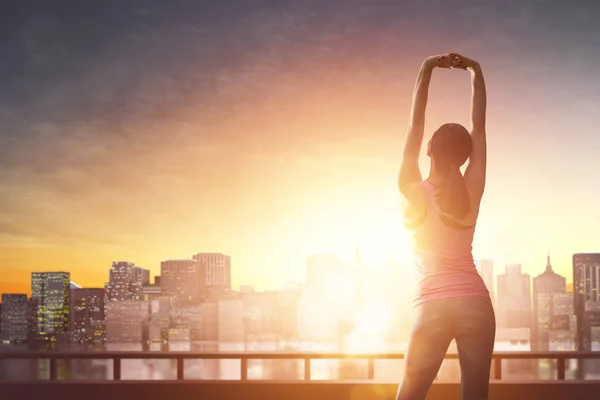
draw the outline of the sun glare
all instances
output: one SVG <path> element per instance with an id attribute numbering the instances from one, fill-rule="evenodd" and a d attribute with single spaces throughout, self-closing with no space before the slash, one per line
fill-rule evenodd
<path id="1" fill-rule="evenodd" d="M 374 226 L 367 228 L 358 240 L 359 251 L 361 258 L 368 267 L 373 268 L 379 268 L 387 261 L 391 259 L 398 260 L 409 260 L 410 254 L 406 239 L 406 233 L 402 225 L 393 222 L 388 220 L 377 223 L 373 223 Z"/>
<path id="2" fill-rule="evenodd" d="M 386 343 L 385 340 L 386 331 L 389 329 L 391 320 L 390 309 L 384 302 L 379 301 L 364 305 L 359 311 L 354 322 L 354 328 L 347 337 L 345 342 L 347 351 L 377 351 L 383 349 Z"/>

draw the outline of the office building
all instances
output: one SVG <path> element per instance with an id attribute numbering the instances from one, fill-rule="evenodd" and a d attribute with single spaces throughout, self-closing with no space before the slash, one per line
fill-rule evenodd
<path id="1" fill-rule="evenodd" d="M 132 262 L 121 261 L 119 262 L 113 262 L 109 274 L 109 282 L 105 284 L 105 290 L 106 302 L 141 300 L 142 296 L 142 288 L 145 282 L 149 281 L 149 271 L 135 266 Z"/>
<path id="2" fill-rule="evenodd" d="M 71 290 L 71 310 L 70 314 L 71 338 L 73 342 L 101 342 L 104 338 L 98 333 L 96 328 L 104 322 L 105 318 L 105 290 L 101 288 L 81 288 Z"/>
<path id="3" fill-rule="evenodd" d="M 27 295 L 23 294 L 2 294 L 2 308 L 0 314 L 0 342 L 19 343 L 24 342 L 27 338 Z"/>
<path id="4" fill-rule="evenodd" d="M 533 314 L 532 337 L 532 348 L 537 351 L 549 351 L 550 332 L 552 331 L 552 323 L 554 315 L 553 304 L 553 295 L 557 293 L 566 293 L 566 278 L 553 272 L 549 254 L 546 267 L 544 272 L 533 279 Z"/>
<path id="5" fill-rule="evenodd" d="M 198 253 L 191 258 L 200 264 L 201 278 L 201 288 L 209 287 L 217 289 L 222 289 L 231 290 L 231 257 L 220 253 Z"/>
<path id="6" fill-rule="evenodd" d="M 202 282 L 202 278 L 200 264 L 196 261 L 192 259 L 181 259 L 179 260 L 168 260 L 161 262 L 161 271 L 160 286 L 163 295 L 173 297 L 182 302 L 192 302 L 199 299 L 201 292 L 200 287 Z"/>
<path id="7" fill-rule="evenodd" d="M 477 269 L 485 284 L 490 294 L 493 303 L 495 303 L 494 276 L 493 260 L 477 260 L 476 265 Z"/>
<path id="8" fill-rule="evenodd" d="M 597 305 L 600 301 L 600 253 L 579 253 L 573 255 L 573 281 L 574 309 L 577 320 L 577 330 L 578 350 L 590 351 L 592 347 L 592 331 L 597 330 L 600 325 L 600 320 L 598 317 Z"/>
<path id="9" fill-rule="evenodd" d="M 137 282 L 143 284 L 141 285 L 146 285 L 150 284 L 150 270 L 139 267 L 134 267 L 132 271 L 133 277 L 133 282 Z"/>
<path id="10" fill-rule="evenodd" d="M 60 336 L 69 332 L 70 312 L 70 273 L 66 272 L 34 272 L 31 279 L 32 299 L 37 303 L 37 313 L 36 334 L 42 339 L 50 339 L 55 340 Z"/>
<path id="11" fill-rule="evenodd" d="M 573 292 L 558 292 L 552 294 L 552 315 L 549 334 L 548 347 L 548 351 L 577 351 L 577 320 L 574 312 L 573 297 Z"/>
<path id="12" fill-rule="evenodd" d="M 106 342 L 120 343 L 133 342 L 138 343 L 142 342 L 144 324 L 147 323 L 149 316 L 149 301 L 135 300 L 133 301 L 114 301 L 106 304 L 106 322 L 105 326 L 106 332 Z"/>
<path id="13" fill-rule="evenodd" d="M 496 310 L 497 322 L 499 328 L 524 328 L 531 329 L 532 311 L 531 291 L 530 288 L 531 280 L 528 274 L 522 273 L 520 264 L 510 264 L 506 266 L 505 273 L 498 276 Z"/>

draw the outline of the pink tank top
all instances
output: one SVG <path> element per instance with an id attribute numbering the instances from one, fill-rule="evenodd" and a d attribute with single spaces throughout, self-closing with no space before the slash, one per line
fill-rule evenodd
<path id="1" fill-rule="evenodd" d="M 414 301 L 415 306 L 429 300 L 469 296 L 490 297 L 483 280 L 476 269 L 472 254 L 472 245 L 475 227 L 451 227 L 442 220 L 437 209 L 434 186 L 427 181 L 422 181 L 421 184 L 427 200 L 427 209 L 424 219 L 412 227 L 407 226 L 411 235 L 411 245 L 416 266 L 417 292 Z"/>

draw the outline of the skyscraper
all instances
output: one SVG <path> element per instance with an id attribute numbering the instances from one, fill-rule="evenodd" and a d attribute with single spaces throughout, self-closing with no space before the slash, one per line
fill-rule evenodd
<path id="1" fill-rule="evenodd" d="M 529 274 L 521 273 L 521 264 L 510 264 L 506 266 L 506 273 L 498 275 L 497 296 L 497 303 L 496 312 L 499 328 L 531 328 L 532 310 L 531 301 L 530 278 Z"/>
<path id="2" fill-rule="evenodd" d="M 593 336 L 600 336 L 600 313 L 598 312 L 600 301 L 600 253 L 579 253 L 573 255 L 573 282 L 574 304 L 575 313 L 577 318 L 577 328 L 578 350 L 589 351 L 592 349 Z"/>
<path id="3" fill-rule="evenodd" d="M 2 294 L 2 308 L 0 314 L 1 325 L 0 336 L 0 341 L 7 341 L 15 343 L 24 342 L 27 338 L 27 295 L 23 294 Z"/>
<path id="4" fill-rule="evenodd" d="M 142 284 L 143 285 L 148 285 L 150 282 L 150 270 L 139 267 L 134 267 L 132 272 L 133 274 L 133 282 L 138 282 Z"/>
<path id="5" fill-rule="evenodd" d="M 493 260 L 477 260 L 476 263 L 477 269 L 483 280 L 490 294 L 493 303 L 495 304 L 494 276 Z"/>
<path id="6" fill-rule="evenodd" d="M 106 302 L 123 301 L 141 300 L 142 296 L 142 288 L 145 283 L 149 282 L 149 270 L 137 267 L 132 262 L 122 261 L 117 262 L 113 262 L 109 274 L 109 282 L 105 284 L 105 290 Z"/>
<path id="7" fill-rule="evenodd" d="M 552 294 L 552 310 L 551 329 L 549 333 L 549 345 L 548 350 L 553 351 L 573 351 L 577 350 L 577 345 L 576 341 L 577 333 L 577 320 L 574 312 L 573 297 L 573 292 L 560 292 Z"/>
<path id="8" fill-rule="evenodd" d="M 143 337 L 143 325 L 149 316 L 149 301 L 138 300 L 136 301 L 114 301 L 106 304 L 106 342 L 141 342 Z"/>
<path id="9" fill-rule="evenodd" d="M 200 288 L 202 283 L 203 275 L 201 274 L 200 263 L 192 259 L 190 260 L 183 259 L 179 260 L 167 260 L 161 262 L 161 279 L 159 280 L 162 294 L 170 297 L 174 297 L 181 301 L 188 302 L 193 301 L 199 298 L 201 293 Z"/>
<path id="10" fill-rule="evenodd" d="M 105 291 L 101 288 L 80 288 L 71 290 L 71 311 L 70 315 L 71 319 L 71 337 L 74 342 L 101 342 L 103 339 L 101 332 L 95 328 L 105 322 L 105 315 Z"/>
<path id="11" fill-rule="evenodd" d="M 32 277 L 31 285 L 32 293 L 31 297 L 37 303 L 37 319 L 36 334 L 42 338 L 56 338 L 56 335 L 65 334 L 69 332 L 70 310 L 70 273 L 66 272 L 33 272 Z"/>
<path id="12" fill-rule="evenodd" d="M 223 289 L 231 289 L 231 257 L 220 253 L 198 253 L 192 257 L 195 261 L 199 262 L 201 266 L 200 268 L 202 276 L 201 286 L 205 286 Z"/>
<path id="13" fill-rule="evenodd" d="M 550 256 L 548 255 L 546 268 L 544 272 L 533 279 L 533 315 L 532 338 L 532 346 L 533 350 L 542 351 L 549 351 L 549 346 L 550 332 L 552 329 L 552 322 L 554 314 L 553 295 L 556 293 L 562 293 L 566 292 L 566 278 L 553 272 L 551 264 Z"/>

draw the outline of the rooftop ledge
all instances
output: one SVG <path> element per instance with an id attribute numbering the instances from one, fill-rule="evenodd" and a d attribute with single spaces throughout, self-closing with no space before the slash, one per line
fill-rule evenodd
<path id="1" fill-rule="evenodd" d="M 80 398 L 87 400 L 129 400 L 137 398 L 147 400 L 170 399 L 185 400 L 189 399 L 218 400 L 238 399 L 249 400 L 257 399 L 316 400 L 372 400 L 394 399 L 398 384 L 390 383 L 379 384 L 366 382 L 342 381 L 292 381 L 288 382 L 274 381 L 109 381 L 102 382 L 72 381 L 38 381 L 36 382 L 0 382 L 0 391 L 2 400 L 19 399 L 42 399 L 46 400 Z M 600 391 L 600 381 L 552 381 L 502 382 L 492 381 L 490 385 L 490 399 L 522 399 L 533 400 L 596 399 Z M 460 383 L 435 382 L 431 388 L 426 400 L 460 400 Z"/>

